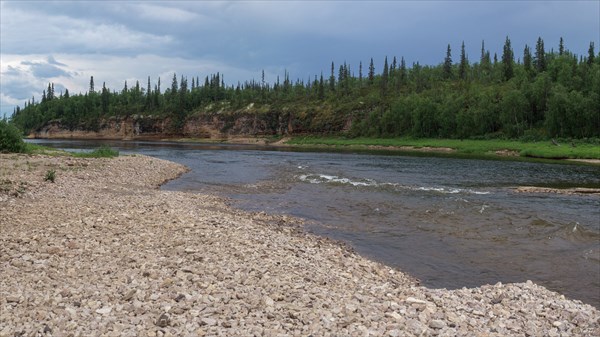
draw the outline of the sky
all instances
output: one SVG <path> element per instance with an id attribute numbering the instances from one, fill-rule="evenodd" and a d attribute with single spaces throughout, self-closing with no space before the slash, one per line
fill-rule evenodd
<path id="1" fill-rule="evenodd" d="M 337 67 L 345 61 L 356 74 L 361 61 L 366 68 L 371 57 L 374 61 L 376 72 L 380 72 L 385 57 L 404 57 L 409 67 L 414 62 L 430 65 L 443 63 L 448 43 L 451 47 L 453 61 L 458 61 L 463 40 L 470 62 L 478 62 L 483 40 L 486 48 L 500 57 L 505 39 L 509 36 L 516 57 L 521 57 L 525 45 L 534 46 L 539 36 L 543 39 L 547 50 L 556 49 L 562 36 L 567 49 L 578 55 L 586 55 L 590 42 L 594 41 L 596 53 L 600 47 L 600 1 L 293 1 L 1 1 L 0 5 L 0 115 L 10 116 L 15 108 L 34 96 L 38 101 L 50 82 L 54 83 L 57 95 L 67 87 L 71 94 L 87 92 L 92 75 L 97 89 L 104 83 L 112 90 L 121 90 L 126 80 L 131 88 L 137 79 L 144 88 L 150 75 L 152 87 L 160 76 L 163 90 L 169 85 L 174 74 L 201 78 L 219 71 L 228 85 L 260 78 L 263 69 L 267 81 L 272 83 L 287 70 L 292 80 L 313 78 L 322 72 L 327 76 L 333 61 Z"/>

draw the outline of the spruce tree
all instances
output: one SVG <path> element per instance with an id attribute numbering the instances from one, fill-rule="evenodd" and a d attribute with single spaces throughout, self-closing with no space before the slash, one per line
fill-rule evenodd
<path id="1" fill-rule="evenodd" d="M 373 84 L 374 82 L 375 70 L 373 60 L 373 58 L 370 59 L 369 71 L 368 76 L 369 84 Z"/>
<path id="2" fill-rule="evenodd" d="M 53 98 L 52 88 L 51 83 L 48 83 L 47 93 L 46 95 L 46 99 L 47 101 L 51 101 Z"/>
<path id="3" fill-rule="evenodd" d="M 334 72 L 335 68 L 334 63 L 332 60 L 331 67 L 331 72 L 329 80 L 329 88 L 331 92 L 335 91 L 335 76 Z"/>
<path id="4" fill-rule="evenodd" d="M 510 80 L 514 75 L 514 56 L 510 40 L 507 35 L 503 49 L 502 62 L 502 69 L 503 79 L 506 81 Z"/>
<path id="5" fill-rule="evenodd" d="M 546 60 L 543 40 L 539 37 L 536 44 L 536 49 L 534 63 L 536 67 L 537 72 L 540 73 L 546 70 L 547 66 L 546 65 Z"/>
<path id="6" fill-rule="evenodd" d="M 172 81 L 170 96 L 170 99 L 172 103 L 175 99 L 178 91 L 178 81 L 176 75 L 176 73 L 174 73 Z"/>
<path id="7" fill-rule="evenodd" d="M 588 53 L 587 63 L 590 67 L 594 62 L 595 58 L 594 43 L 595 42 L 591 41 L 589 46 Z"/>
<path id="8" fill-rule="evenodd" d="M 388 61 L 387 57 L 386 55 L 384 62 L 384 66 L 381 79 L 381 87 L 382 95 L 385 95 L 387 90 L 388 78 L 389 78 Z"/>
<path id="9" fill-rule="evenodd" d="M 105 82 L 103 82 L 103 84 L 101 94 L 101 104 L 102 112 L 103 114 L 107 114 L 109 110 L 109 92 L 106 87 L 105 84 Z"/>
<path id="10" fill-rule="evenodd" d="M 452 76 L 452 67 L 451 48 L 449 43 L 447 46 L 447 51 L 443 66 L 443 77 L 446 79 L 450 79 Z"/>
<path id="11" fill-rule="evenodd" d="M 318 93 L 319 99 L 323 99 L 324 97 L 325 91 L 324 86 L 324 82 L 323 73 L 321 72 L 318 89 Z"/>
<path id="12" fill-rule="evenodd" d="M 459 78 L 463 80 L 467 78 L 468 65 L 468 61 L 466 56 L 465 47 L 464 41 L 463 40 L 461 48 L 461 52 L 459 68 Z"/>
<path id="13" fill-rule="evenodd" d="M 362 61 L 360 61 L 359 64 L 359 83 L 362 83 L 363 76 L 362 71 Z"/>
<path id="14" fill-rule="evenodd" d="M 92 75 L 90 79 L 89 92 L 92 93 L 94 92 L 94 80 Z"/>
<path id="15" fill-rule="evenodd" d="M 482 40 L 481 49 L 480 64 L 483 65 L 485 61 L 485 60 L 486 53 L 484 45 L 484 40 Z"/>
<path id="16" fill-rule="evenodd" d="M 560 37 L 559 46 L 559 55 L 563 55 L 565 50 L 564 49 L 564 42 L 562 37 Z"/>
<path id="17" fill-rule="evenodd" d="M 401 58 L 400 67 L 399 72 L 400 70 L 400 79 L 399 84 L 403 84 L 406 80 L 407 74 L 407 70 L 405 61 L 403 55 Z"/>
<path id="18" fill-rule="evenodd" d="M 523 64 L 525 71 L 529 74 L 531 73 L 532 69 L 532 57 L 530 49 L 528 45 L 525 45 L 524 53 L 523 58 Z"/>

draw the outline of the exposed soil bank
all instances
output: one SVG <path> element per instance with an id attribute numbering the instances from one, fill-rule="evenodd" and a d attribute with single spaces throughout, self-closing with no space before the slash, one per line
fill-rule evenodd
<path id="1" fill-rule="evenodd" d="M 403 273 L 357 255 L 341 245 L 303 232 L 298 220 L 285 217 L 248 213 L 230 208 L 223 201 L 211 196 L 157 190 L 158 185 L 186 171 L 181 165 L 143 156 L 120 157 L 115 159 L 88 159 L 0 154 L 0 336 L 29 336 L 44 335 L 65 336 L 191 336 L 215 335 L 306 336 L 401 336 L 432 335 L 447 336 L 600 335 L 600 312 L 592 306 L 571 300 L 532 283 L 486 285 L 478 288 L 453 290 L 423 288 Z M 56 170 L 56 183 L 43 180 L 48 169 Z"/>

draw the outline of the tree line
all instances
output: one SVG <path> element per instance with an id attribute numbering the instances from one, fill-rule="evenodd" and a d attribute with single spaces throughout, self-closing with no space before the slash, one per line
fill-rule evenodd
<path id="1" fill-rule="evenodd" d="M 216 73 L 202 78 L 173 75 L 170 85 L 163 90 L 160 77 L 154 84 L 149 76 L 145 87 L 138 82 L 130 86 L 125 82 L 122 90 L 96 87 L 92 76 L 88 92 L 73 95 L 67 90 L 56 95 L 53 83 L 49 83 L 40 100 L 31 99 L 22 107 L 16 107 L 10 121 L 26 132 L 37 129 L 51 121 L 59 121 L 65 128 L 98 131 L 102 126 L 102 122 L 112 117 L 119 118 L 151 115 L 169 120 L 172 134 L 182 133 L 184 124 L 191 118 L 209 115 L 231 121 L 241 115 L 251 115 L 265 122 L 273 135 L 287 131 L 296 133 L 343 134 L 348 136 L 387 137 L 402 136 L 456 138 L 507 138 L 546 139 L 551 137 L 572 138 L 600 137 L 600 55 L 595 54 L 594 43 L 590 43 L 587 55 L 577 55 L 569 51 L 561 37 L 557 50 L 547 50 L 541 37 L 532 47 L 527 45 L 517 57 L 507 36 L 501 55 L 491 55 L 482 41 L 480 55 L 475 61 L 468 59 L 463 41 L 456 62 L 449 44 L 442 62 L 436 66 L 422 65 L 418 62 L 407 65 L 403 57 L 385 58 L 378 73 L 373 58 L 365 66 L 361 61 L 357 68 L 345 63 L 336 66 L 332 61 L 329 74 L 291 81 L 287 71 L 273 83 L 266 82 L 263 70 L 261 79 L 226 86 L 222 73 Z"/>

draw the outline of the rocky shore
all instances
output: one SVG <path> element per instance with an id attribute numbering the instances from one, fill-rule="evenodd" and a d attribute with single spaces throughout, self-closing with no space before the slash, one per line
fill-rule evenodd
<path id="1" fill-rule="evenodd" d="M 160 184 L 185 172 L 186 168 L 176 164 L 144 156 L 130 156 L 111 159 L 90 159 L 0 154 L 0 336 L 369 336 L 600 336 L 600 312 L 594 307 L 572 300 L 532 283 L 486 285 L 478 288 L 453 290 L 423 288 L 409 275 L 361 257 L 340 244 L 303 232 L 300 220 L 286 217 L 244 212 L 228 207 L 224 201 L 212 196 L 158 190 Z M 45 179 L 52 169 L 55 173 L 55 183 Z"/>

